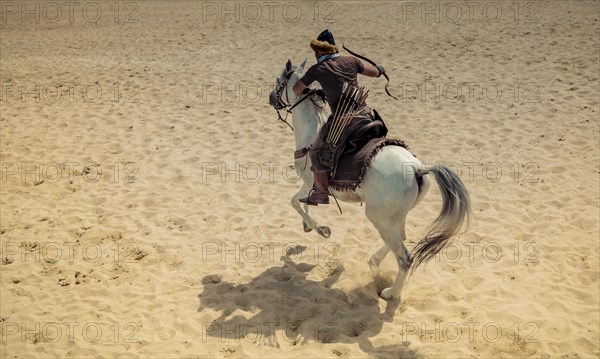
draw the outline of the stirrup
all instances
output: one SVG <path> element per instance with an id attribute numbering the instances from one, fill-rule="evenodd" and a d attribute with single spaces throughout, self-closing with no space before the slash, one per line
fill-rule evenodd
<path id="1" fill-rule="evenodd" d="M 329 197 L 328 199 L 329 193 L 327 192 L 320 192 L 314 188 L 313 187 L 306 198 L 299 199 L 299 201 L 308 205 L 313 205 L 318 206 L 318 204 L 329 204 Z M 319 195 L 316 193 L 325 193 L 327 196 L 323 198 L 314 198 Z"/>

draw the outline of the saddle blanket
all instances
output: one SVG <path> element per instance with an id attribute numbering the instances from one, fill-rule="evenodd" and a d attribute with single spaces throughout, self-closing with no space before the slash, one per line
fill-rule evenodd
<path id="1" fill-rule="evenodd" d="M 354 190 L 361 184 L 365 174 L 369 167 L 374 156 L 385 146 L 396 145 L 408 149 L 404 141 L 398 139 L 384 138 L 373 138 L 366 143 L 360 150 L 350 153 L 344 154 L 340 157 L 334 172 L 333 177 L 330 181 L 330 186 L 339 191 L 344 190 Z"/>

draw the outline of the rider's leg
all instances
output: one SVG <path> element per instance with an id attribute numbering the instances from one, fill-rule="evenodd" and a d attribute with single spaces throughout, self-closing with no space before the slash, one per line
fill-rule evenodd
<path id="1" fill-rule="evenodd" d="M 329 169 L 321 164 L 318 154 L 325 142 L 323 134 L 321 132 L 308 154 L 310 157 L 312 165 L 311 169 L 314 177 L 314 182 L 313 189 L 307 197 L 300 199 L 301 202 L 311 205 L 325 204 L 329 203 L 328 195 L 329 177 Z"/>
<path id="2" fill-rule="evenodd" d="M 326 171 L 314 171 L 314 186 L 313 191 L 311 191 L 308 197 L 300 199 L 301 202 L 311 205 L 325 204 L 329 204 L 329 194 L 328 190 L 329 184 L 329 173 Z"/>

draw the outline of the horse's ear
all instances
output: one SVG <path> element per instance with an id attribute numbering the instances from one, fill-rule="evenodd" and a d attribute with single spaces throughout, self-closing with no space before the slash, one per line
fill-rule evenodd
<path id="1" fill-rule="evenodd" d="M 303 70 L 306 64 L 307 59 L 305 58 L 303 62 L 298 66 Z"/>
<path id="2" fill-rule="evenodd" d="M 290 72 L 289 71 L 293 68 L 291 67 L 293 66 L 291 60 L 288 59 L 287 63 L 286 64 L 286 71 Z"/>

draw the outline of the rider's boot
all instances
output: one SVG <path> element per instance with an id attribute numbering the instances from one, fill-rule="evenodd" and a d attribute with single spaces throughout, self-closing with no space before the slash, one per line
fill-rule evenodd
<path id="1" fill-rule="evenodd" d="M 308 197 L 300 199 L 300 201 L 309 205 L 329 204 L 329 194 L 328 190 L 329 184 L 329 173 L 326 171 L 319 171 L 314 173 L 314 185 L 313 190 L 311 190 Z"/>

